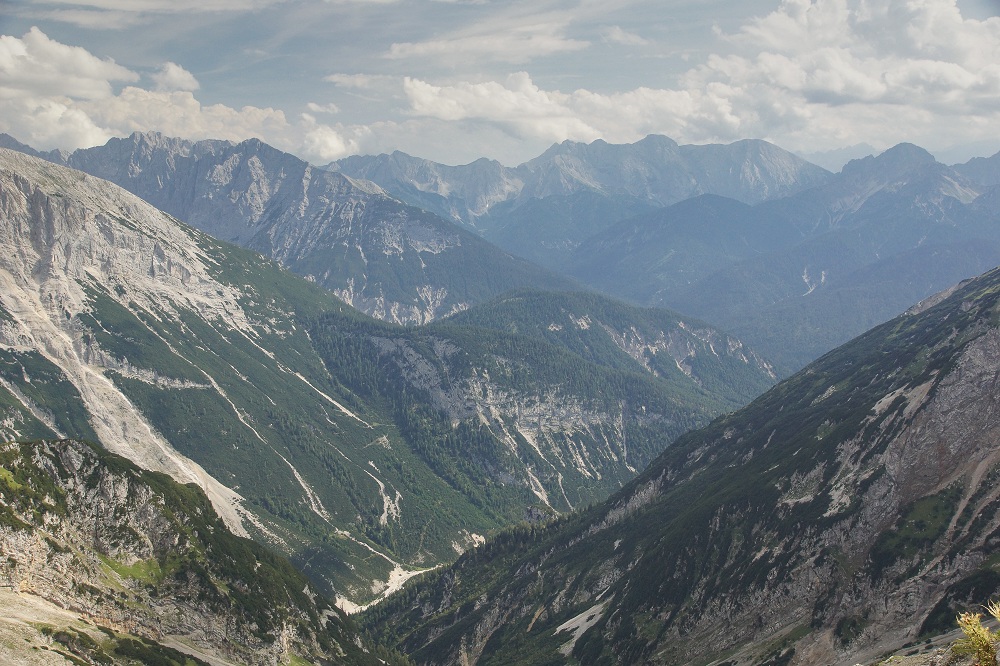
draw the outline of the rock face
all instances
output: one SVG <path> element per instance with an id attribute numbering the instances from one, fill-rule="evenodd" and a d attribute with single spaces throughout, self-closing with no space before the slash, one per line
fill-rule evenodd
<path id="1" fill-rule="evenodd" d="M 855 664 L 953 627 L 956 612 L 984 602 L 1000 591 L 1000 573 L 996 568 L 1000 464 L 996 415 L 1000 402 L 993 385 L 1000 379 L 1000 268 L 963 285 L 941 301 L 892 320 L 820 359 L 743 409 L 679 440 L 623 491 L 599 507 L 540 530 L 514 532 L 465 555 L 453 568 L 437 573 L 364 619 L 373 628 L 402 645 L 421 663 L 504 663 L 512 659 L 582 663 Z"/>
<path id="2" fill-rule="evenodd" d="M 236 243 L 272 258 L 292 271 L 331 290 L 348 303 L 372 316 L 399 323 L 424 323 L 519 286 L 568 287 L 570 283 L 521 260 L 515 259 L 462 229 L 430 213 L 399 203 L 374 184 L 315 167 L 253 139 L 237 144 L 223 141 L 189 142 L 152 133 L 135 134 L 125 139 L 112 139 L 107 145 L 74 152 L 65 160 L 69 166 L 116 183 L 164 211 L 224 241 Z"/>
<path id="3" fill-rule="evenodd" d="M 166 216 L 132 196 L 123 197 L 98 180 L 5 150 L 0 181 L 0 235 L 4 244 L 0 265 L 2 319 L 0 341 L 9 353 L 25 353 L 63 375 L 88 415 L 52 413 L 38 407 L 24 391 L 3 382 L 19 399 L 20 405 L 51 434 L 62 435 L 74 428 L 79 436 L 94 436 L 108 447 L 149 469 L 166 472 L 182 482 L 196 482 L 208 492 L 218 511 L 237 533 L 246 534 L 238 511 L 240 497 L 179 452 L 151 426 L 119 388 L 101 372 L 108 365 L 126 374 L 144 375 L 141 369 L 134 371 L 128 360 L 106 355 L 76 319 L 88 311 L 93 288 L 111 290 L 122 302 L 167 316 L 179 316 L 179 309 L 189 309 L 208 318 L 219 318 L 244 331 L 253 331 L 245 312 L 237 303 L 241 295 L 211 275 L 211 260 L 182 227 L 165 220 Z M 20 416 L 10 416 L 3 433 L 6 438 L 37 434 Z M 142 230 L 128 226 L 134 220 L 154 221 Z M 151 371 L 145 381 L 171 383 L 171 377 L 154 377 Z M 21 369 L 27 383 L 31 383 L 28 369 Z"/>
<path id="4" fill-rule="evenodd" d="M 107 629 L 159 641 L 172 640 L 235 663 L 276 666 L 294 656 L 325 663 L 378 664 L 344 615 L 310 590 L 309 582 L 286 561 L 251 541 L 232 536 L 199 489 L 177 484 L 164 475 L 142 471 L 126 460 L 77 441 L 63 440 L 0 445 L 0 584 L 20 593 L 34 595 L 76 612 Z"/>
<path id="5" fill-rule="evenodd" d="M 424 327 L 403 329 L 366 323 L 348 327 L 338 319 L 321 320 L 310 334 L 331 368 L 337 362 L 343 382 L 364 399 L 390 401 L 411 444 L 452 485 L 492 511 L 518 511 L 512 518 L 566 511 L 617 490 L 669 442 L 710 415 L 743 404 L 775 381 L 769 365 L 735 339 L 698 322 L 667 312 L 635 308 L 594 295 L 520 291 Z M 413 536 L 401 533 L 396 538 L 405 543 Z"/>
<path id="6" fill-rule="evenodd" d="M 972 181 L 984 187 L 992 187 L 1000 184 L 1000 152 L 988 158 L 979 157 L 974 158 L 963 164 L 953 166 L 954 169 Z"/>
<path id="7" fill-rule="evenodd" d="M 81 437 L 98 443 L 148 469 L 164 472 L 183 483 L 196 482 L 207 492 L 219 514 L 237 534 L 251 534 L 292 557 L 309 557 L 312 576 L 327 594 L 353 588 L 352 601 L 366 602 L 376 581 L 386 581 L 398 566 L 387 543 L 376 548 L 360 541 L 366 520 L 378 524 L 384 486 L 399 486 L 398 480 L 365 464 L 382 458 L 359 453 L 371 441 L 389 436 L 404 457 L 408 449 L 393 428 L 375 428 L 342 404 L 348 401 L 309 342 L 304 320 L 321 312 L 348 310 L 328 293 L 239 248 L 222 245 L 106 181 L 18 153 L 0 150 L 0 224 L 4 252 L 0 264 L 0 432 L 3 440 L 45 437 Z M 474 517 L 461 525 L 447 524 L 429 547 L 452 554 L 451 543 L 462 531 L 483 530 Z M 424 470 L 425 489 L 433 493 L 442 483 Z M 339 538 L 323 541 L 331 530 L 340 530 Z M 347 467 L 330 462 L 331 455 L 348 462 Z"/>

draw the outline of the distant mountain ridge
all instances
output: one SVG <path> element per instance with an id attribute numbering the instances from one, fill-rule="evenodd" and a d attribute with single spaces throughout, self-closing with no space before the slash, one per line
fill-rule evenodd
<path id="1" fill-rule="evenodd" d="M 826 181 L 831 174 L 769 143 L 757 140 L 745 140 L 726 145 L 680 145 L 665 136 L 651 135 L 633 144 L 610 144 L 600 140 L 587 144 L 568 141 L 554 145 L 540 156 L 513 168 L 483 159 L 464 166 L 447 166 L 397 152 L 390 155 L 354 156 L 326 165 L 328 169 L 376 182 L 393 196 L 459 222 L 506 250 L 548 268 L 565 273 L 571 253 L 591 236 L 607 230 L 616 222 L 706 193 L 753 203 L 788 195 Z"/>
<path id="2" fill-rule="evenodd" d="M 604 292 L 642 304 L 663 306 L 689 313 L 733 331 L 791 371 L 838 344 L 905 309 L 911 303 L 1000 263 L 1000 208 L 984 189 L 914 145 L 902 144 L 878 156 L 853 161 L 826 183 L 791 196 L 750 206 L 711 196 L 699 197 L 625 220 L 591 236 L 569 255 L 564 264 L 567 273 Z"/>
<path id="3" fill-rule="evenodd" d="M 953 166 L 953 168 L 970 180 L 984 187 L 991 187 L 1000 185 L 1000 152 L 990 157 L 980 157 L 974 158 L 963 164 Z"/>
<path id="4" fill-rule="evenodd" d="M 588 144 L 567 141 L 553 146 L 540 156 L 516 167 L 505 167 L 494 161 L 482 159 L 465 166 L 446 166 L 398 152 L 387 155 L 348 157 L 330 164 L 326 168 L 355 177 L 374 181 L 393 195 L 484 232 L 486 236 L 499 223 L 489 213 L 499 205 L 509 210 L 535 199 L 592 192 L 607 196 L 624 197 L 662 207 L 699 194 L 713 193 L 752 203 L 789 194 L 827 179 L 829 173 L 765 141 L 745 140 L 726 145 L 680 145 L 665 136 L 651 135 L 633 144 L 609 144 L 601 140 Z"/>
<path id="5" fill-rule="evenodd" d="M 377 182 L 395 195 L 465 222 L 503 248 L 620 299 L 689 313 L 734 332 L 775 361 L 780 373 L 793 371 L 824 352 L 905 309 L 911 303 L 1000 262 L 999 208 L 987 194 L 1000 180 L 996 155 L 948 168 L 924 149 L 903 143 L 880 154 L 850 161 L 837 175 L 821 170 L 762 141 L 743 141 L 725 146 L 680 146 L 664 137 L 652 136 L 630 145 L 564 143 L 512 170 L 482 161 L 463 167 L 446 167 L 400 154 L 347 158 L 328 167 Z"/>

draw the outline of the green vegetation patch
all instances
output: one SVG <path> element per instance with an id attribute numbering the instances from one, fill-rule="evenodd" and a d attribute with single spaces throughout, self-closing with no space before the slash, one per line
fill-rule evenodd
<path id="1" fill-rule="evenodd" d="M 65 493 L 50 476 L 31 463 L 32 443 L 8 443 L 0 445 L 0 509 L 0 523 L 19 529 L 27 529 L 33 525 L 42 525 L 46 513 L 62 516 L 66 515 Z"/>
<path id="2" fill-rule="evenodd" d="M 118 641 L 114 651 L 116 656 L 135 660 L 146 666 L 211 666 L 206 662 L 177 650 L 146 639 L 137 639 L 121 637 Z"/>
<path id="3" fill-rule="evenodd" d="M 179 563 L 175 560 L 164 559 L 169 563 L 165 566 L 157 559 L 139 560 L 131 565 L 127 565 L 110 557 L 100 555 L 101 561 L 109 568 L 123 578 L 134 580 L 151 585 L 156 585 L 163 581 L 172 571 L 177 569 Z"/>
<path id="4" fill-rule="evenodd" d="M 893 564 L 900 560 L 908 561 L 913 559 L 920 553 L 929 551 L 935 543 L 945 532 L 956 510 L 962 495 L 962 485 L 956 482 L 942 492 L 916 500 L 908 508 L 904 509 L 893 527 L 883 532 L 870 551 L 871 569 L 873 576 L 878 577 Z M 901 578 L 909 574 L 902 573 Z"/>
<path id="5" fill-rule="evenodd" d="M 0 414 L 9 414 L 17 423 L 16 430 L 23 439 L 59 436 L 49 423 L 65 435 L 83 439 L 97 439 L 89 421 L 89 417 L 80 394 L 59 368 L 37 352 L 0 348 L 0 375 L 21 395 L 17 396 L 0 387 Z M 25 401 L 30 405 L 30 409 L 25 406 Z"/>

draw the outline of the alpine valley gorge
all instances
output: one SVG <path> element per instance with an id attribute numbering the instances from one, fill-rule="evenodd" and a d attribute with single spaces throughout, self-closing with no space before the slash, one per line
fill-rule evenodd
<path id="1" fill-rule="evenodd" d="M 517 168 L 485 160 L 454 168 L 396 153 L 313 166 L 260 142 L 192 141 L 139 133 L 74 153 L 43 153 L 0 135 L 0 493 L 0 660 L 15 663 L 300 664 L 856 664 L 954 630 L 954 616 L 1000 593 L 996 392 L 1000 363 L 1000 155 L 949 167 L 908 143 L 829 172 L 763 141 L 688 147 L 655 135 L 631 145 L 562 143 Z"/>

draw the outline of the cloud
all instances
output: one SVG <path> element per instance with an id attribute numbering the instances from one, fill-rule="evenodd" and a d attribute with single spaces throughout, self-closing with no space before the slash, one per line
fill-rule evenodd
<path id="1" fill-rule="evenodd" d="M 50 39 L 37 28 L 32 27 L 22 39 L 0 34 L 0 98 L 17 97 L 23 93 L 46 96 L 62 96 L 81 99 L 94 99 L 108 96 L 112 89 L 112 82 L 130 82 L 139 80 L 139 75 L 109 59 L 103 60 L 94 56 L 82 48 L 65 45 Z"/>
<path id="2" fill-rule="evenodd" d="M 624 30 L 619 26 L 613 26 L 603 31 L 602 36 L 606 42 L 629 46 L 645 46 L 650 44 L 650 41 L 636 34 Z"/>
<path id="3" fill-rule="evenodd" d="M 281 2 L 284 0 L 49 0 L 49 4 L 54 4 L 98 10 L 140 13 L 167 13 L 216 12 L 251 11 Z"/>
<path id="4" fill-rule="evenodd" d="M 146 21 L 146 18 L 134 12 L 117 10 L 73 9 L 58 9 L 40 12 L 33 15 L 38 19 L 51 20 L 71 24 L 88 29 L 120 30 L 133 27 Z"/>
<path id="5" fill-rule="evenodd" d="M 362 89 L 371 89 L 389 83 L 398 83 L 398 77 L 383 75 L 355 74 L 350 74 L 336 73 L 324 77 L 324 81 L 330 82 L 342 87 Z"/>
<path id="6" fill-rule="evenodd" d="M 86 29 L 109 30 L 122 30 L 153 22 L 165 15 L 187 15 L 199 13 L 235 13 L 257 11 L 288 0 L 64 0 L 24 0 L 14 12 L 31 21 L 49 20 L 72 24 Z"/>
<path id="7" fill-rule="evenodd" d="M 516 136 L 539 138 L 555 142 L 570 140 L 588 142 L 600 138 L 614 142 L 634 141 L 650 133 L 703 138 L 738 132 L 740 121 L 726 95 L 730 90 L 715 84 L 705 91 L 652 89 L 643 87 L 620 93 L 606 94 L 580 89 L 570 93 L 541 90 L 524 71 L 512 75 L 504 82 L 465 83 L 449 86 L 436 86 L 414 79 L 406 79 L 404 87 L 413 114 L 443 120 L 476 120 L 499 124 Z"/>
<path id="8" fill-rule="evenodd" d="M 160 69 L 160 70 L 152 75 L 157 91 L 193 91 L 199 89 L 200 85 L 194 75 L 175 63 L 171 62 L 167 62 Z"/>
<path id="9" fill-rule="evenodd" d="M 733 39 L 750 53 L 735 54 L 690 73 L 687 85 L 703 85 L 709 81 L 727 80 L 743 87 L 766 88 L 798 97 L 806 104 L 879 104 L 920 108 L 924 110 L 957 114 L 995 111 L 1000 93 L 1000 17 L 983 21 L 963 19 L 954 0 L 926 0 L 920 3 L 885 0 L 851 3 L 841 0 L 786 0 L 778 10 L 745 26 Z M 769 77 L 778 62 L 784 70 L 781 76 Z"/>
<path id="10" fill-rule="evenodd" d="M 1000 18 L 977 20 L 963 18 L 954 0 L 784 0 L 775 11 L 747 22 L 733 34 L 722 35 L 722 49 L 682 75 L 674 87 L 663 89 L 644 88 L 609 93 L 580 89 L 569 92 L 541 89 L 524 71 L 503 79 L 437 85 L 411 76 L 403 85 L 412 116 L 496 124 L 514 135 L 587 141 L 600 137 L 610 141 L 634 141 L 649 133 L 662 133 L 692 143 L 730 141 L 747 137 L 767 138 L 793 149 L 820 150 L 863 141 L 888 145 L 900 141 L 970 141 L 994 136 L 1000 119 Z M 605 32 L 605 39 L 629 40 L 628 32 Z"/>
<path id="11" fill-rule="evenodd" d="M 684 143 L 725 142 L 748 137 L 766 138 L 792 150 L 814 152 L 865 142 L 880 148 L 905 140 L 933 147 L 995 138 L 1000 121 L 1000 17 L 972 19 L 962 15 L 956 0 L 782 0 L 775 9 L 719 36 L 712 51 L 674 79 L 654 86 L 567 86 L 552 65 L 573 58 L 584 69 L 588 54 L 546 61 L 546 69 L 529 73 L 528 63 L 545 56 L 575 54 L 590 46 L 571 25 L 588 25 L 586 36 L 612 44 L 647 48 L 655 45 L 605 19 L 604 5 L 587 0 L 573 12 L 547 11 L 551 3 L 486 4 L 490 8 L 450 7 L 488 19 L 424 40 L 396 41 L 366 74 L 335 73 L 323 78 L 338 96 L 294 105 L 301 114 L 265 104 L 238 108 L 200 103 L 197 78 L 175 62 L 143 68 L 141 73 L 73 46 L 57 43 L 35 28 L 22 37 L 0 37 L 0 128 L 39 148 L 87 146 L 136 129 L 155 129 L 189 138 L 245 138 L 253 136 L 312 160 L 329 160 L 354 151 L 420 146 L 472 159 L 472 150 L 507 156 L 558 140 L 632 142 L 650 133 L 664 133 Z M 94 0 L 62 3 L 66 11 L 117 12 L 120 19 L 131 9 L 165 12 L 194 5 L 194 0 Z M 279 0 L 204 0 L 197 11 L 223 11 L 258 8 Z M 374 110 L 381 115 L 346 124 L 320 122 Z M 257 44 L 275 54 L 280 43 Z M 468 70 L 479 72 L 474 78 L 459 75 Z"/>
<path id="12" fill-rule="evenodd" d="M 158 130 L 166 134 L 194 140 L 210 138 L 238 141 L 257 136 L 277 147 L 313 160 L 329 161 L 357 148 L 356 136 L 364 135 L 363 129 L 352 130 L 324 125 L 305 113 L 291 123 L 281 109 L 247 106 L 237 109 L 222 104 L 204 105 L 193 95 L 199 84 L 192 74 L 175 63 L 165 62 L 152 76 L 155 90 L 127 84 L 116 92 L 115 84 L 139 82 L 140 75 L 109 60 L 102 60 L 82 48 L 63 45 L 34 28 L 21 38 L 0 35 L 0 129 L 38 149 L 73 149 L 101 144 L 114 136 L 124 136 L 136 131 Z"/>
<path id="13" fill-rule="evenodd" d="M 322 105 L 312 102 L 307 103 L 307 108 L 310 112 L 315 113 L 336 114 L 340 112 L 339 107 L 333 103 Z"/>
<path id="14" fill-rule="evenodd" d="M 188 91 L 150 91 L 129 85 L 117 95 L 104 99 L 83 102 L 78 105 L 94 122 L 116 135 L 130 134 L 135 131 L 157 130 L 169 135 L 193 139 L 215 138 L 239 141 L 252 136 L 280 135 L 287 131 L 288 123 L 282 110 L 249 106 L 237 109 L 220 104 L 204 106 Z"/>
<path id="15" fill-rule="evenodd" d="M 528 62 L 538 57 L 581 50 L 589 46 L 588 42 L 565 37 L 565 20 L 553 21 L 539 17 L 534 21 L 524 24 L 505 25 L 476 29 L 469 34 L 419 42 L 393 43 L 386 57 L 391 59 L 440 58 L 456 61 L 483 60 L 519 64 Z"/>
<path id="16" fill-rule="evenodd" d="M 359 148 L 359 140 L 368 133 L 365 128 L 347 129 L 341 126 L 334 127 L 316 122 L 315 118 L 308 114 L 301 114 L 301 125 L 302 137 L 299 142 L 300 148 L 300 154 L 308 155 L 313 162 L 320 163 L 326 163 L 357 152 Z"/>
<path id="17" fill-rule="evenodd" d="M 527 73 L 520 72 L 512 75 L 504 82 L 462 83 L 450 86 L 436 86 L 417 79 L 409 78 L 404 79 L 404 91 L 410 103 L 412 114 L 444 120 L 461 120 L 474 119 L 490 121 L 506 126 L 516 135 L 537 137 L 559 141 L 567 139 L 582 140 L 593 140 L 600 137 L 599 131 L 579 117 L 572 107 L 572 97 L 557 91 L 543 91 L 533 83 Z"/>

